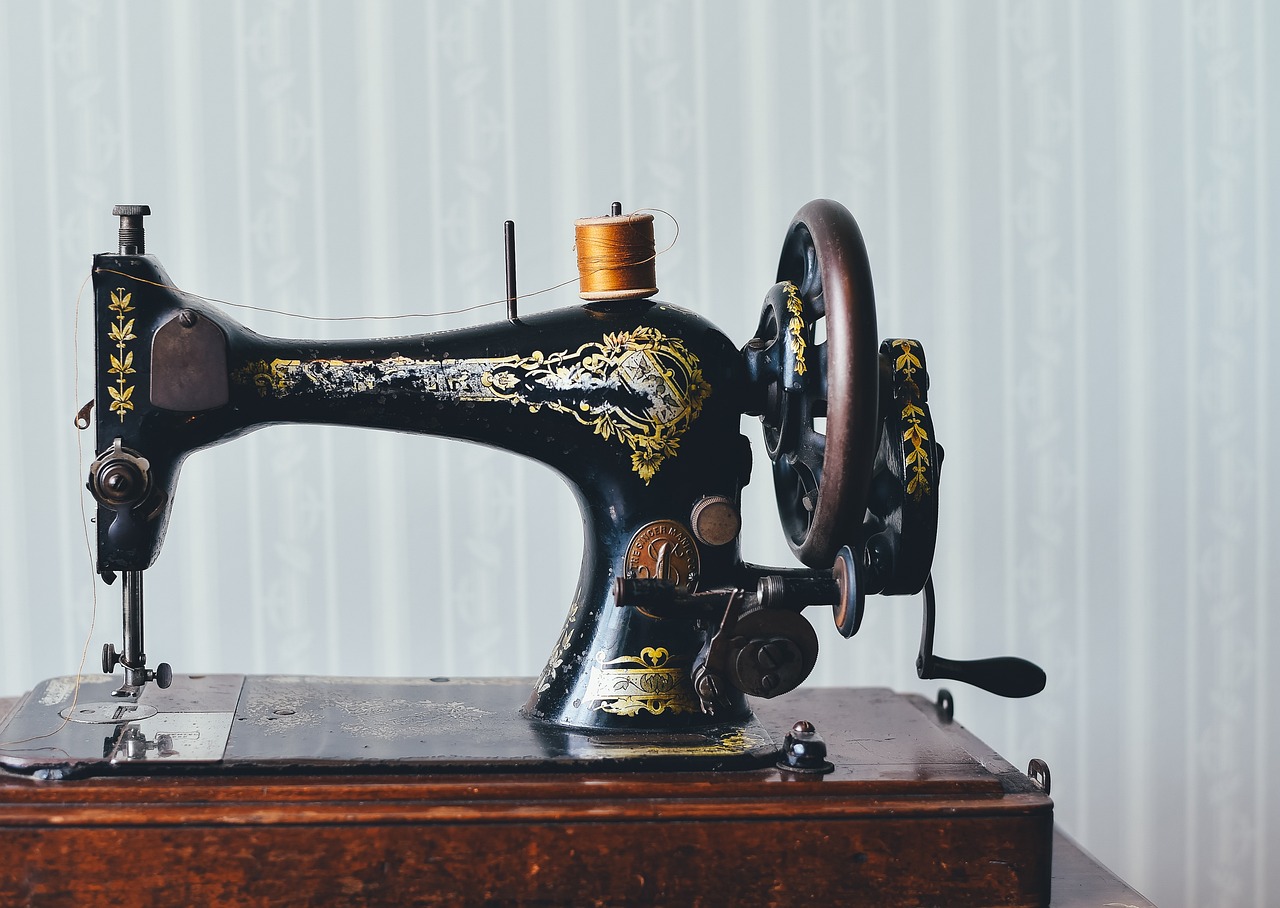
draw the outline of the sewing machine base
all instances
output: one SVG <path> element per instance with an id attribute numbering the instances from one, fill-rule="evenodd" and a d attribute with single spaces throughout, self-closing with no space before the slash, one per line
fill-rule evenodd
<path id="1" fill-rule="evenodd" d="M 579 769 L 647 771 L 742 769 L 773 765 L 779 749 L 759 721 L 672 732 L 603 733 L 574 731 L 518 715 L 533 683 L 530 679 L 375 679 L 290 676 L 182 675 L 167 690 L 148 684 L 137 701 L 112 698 L 115 678 L 83 678 L 73 707 L 74 677 L 53 678 L 35 686 L 0 732 L 0 741 L 37 740 L 0 750 L 0 768 L 51 780 L 118 774 L 481 772 L 551 772 Z"/>
<path id="2" fill-rule="evenodd" d="M 1049 898 L 1053 824 L 1052 801 L 1033 783 L 925 699 L 874 689 L 801 689 L 787 698 L 753 703 L 761 724 L 777 739 L 799 719 L 808 719 L 827 738 L 833 773 L 803 776 L 768 767 L 742 770 L 620 771 L 606 764 L 553 771 L 466 771 L 381 774 L 319 773 L 311 766 L 267 777 L 226 772 L 111 776 L 59 782 L 0 772 L 0 850 L 15 857 L 0 866 L 0 903 L 79 901 L 128 889 L 136 898 L 188 904 L 339 900 L 354 904 L 791 904 L 810 899 L 832 904 L 1046 905 Z"/>

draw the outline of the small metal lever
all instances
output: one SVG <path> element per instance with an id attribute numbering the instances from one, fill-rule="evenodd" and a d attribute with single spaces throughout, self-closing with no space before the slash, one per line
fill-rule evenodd
<path id="1" fill-rule="evenodd" d="M 729 588 L 704 590 L 693 593 L 686 587 L 667 579 L 619 577 L 615 579 L 615 604 L 621 608 L 636 608 L 655 618 L 680 618 L 692 620 L 719 618 L 733 597 L 742 594 L 740 590 Z"/>

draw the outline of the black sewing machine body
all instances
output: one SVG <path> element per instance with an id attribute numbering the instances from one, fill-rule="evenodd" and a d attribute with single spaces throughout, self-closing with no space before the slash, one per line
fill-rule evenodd
<path id="1" fill-rule="evenodd" d="M 122 206 L 120 252 L 95 256 L 96 454 L 87 485 L 97 501 L 98 570 L 109 583 L 123 576 L 124 647 L 104 647 L 103 670 L 124 669 L 124 684 L 71 712 L 65 679 L 52 679 L 14 721 L 24 734 L 59 715 L 72 719 L 59 744 L 71 756 L 57 770 L 184 763 L 172 730 L 205 721 L 205 761 L 235 768 L 327 757 L 347 765 L 369 755 L 368 735 L 347 732 L 292 754 L 252 728 L 301 728 L 300 713 L 314 719 L 344 707 L 367 713 L 369 683 L 341 688 L 276 679 L 178 677 L 164 664 L 148 668 L 142 626 L 142 575 L 156 561 L 176 499 L 181 463 L 193 452 L 274 423 L 322 423 L 449 437 L 497 447 L 547 463 L 573 488 L 583 515 L 585 548 L 578 587 L 545 668 L 518 710 L 509 683 L 469 689 L 486 702 L 474 715 L 501 715 L 465 746 L 408 722 L 418 737 L 386 750 L 384 763 L 508 767 L 514 755 L 535 766 L 584 760 L 773 761 L 779 749 L 753 719 L 747 697 L 779 697 L 803 683 L 815 664 L 819 644 L 803 610 L 828 606 L 842 635 L 858 632 L 867 593 L 926 594 L 919 675 L 964 680 L 1008 696 L 1026 696 L 1044 687 L 1043 671 L 1013 657 L 957 663 L 932 655 L 934 603 L 931 576 L 941 459 L 928 408 L 928 373 L 920 342 L 903 339 L 878 344 L 869 264 L 854 218 L 833 202 L 813 202 L 799 212 L 784 241 L 777 283 L 768 291 L 756 333 L 741 349 L 701 316 L 679 307 L 626 293 L 547 313 L 423 335 L 338 341 L 265 338 L 176 286 L 142 244 L 142 207 Z M 743 415 L 761 416 L 785 535 L 803 567 L 775 568 L 745 564 L 739 551 L 740 495 L 752 472 L 751 446 L 740 430 Z M 803 771 L 825 768 L 821 738 L 799 726 L 786 742 L 784 760 Z M 107 739 L 76 724 L 133 727 L 146 713 L 161 719 Z M 28 773 L 49 765 L 23 757 L 5 764 Z M 508 245 L 509 295 L 514 298 L 513 246 Z M 387 687 L 387 703 L 406 699 Z"/>
<path id="2" fill-rule="evenodd" d="M 528 715 L 572 726 L 637 728 L 708 724 L 688 684 L 691 660 L 706 640 L 696 619 L 658 618 L 615 606 L 614 580 L 625 575 L 654 576 L 660 551 L 671 580 L 706 587 L 753 585 L 760 572 L 741 563 L 736 535 L 716 545 L 701 543 L 688 528 L 695 505 L 706 499 L 735 511 L 751 470 L 749 443 L 737 430 L 748 392 L 744 365 L 728 338 L 698 315 L 652 299 L 596 302 L 489 325 L 415 336 L 327 342 L 270 339 L 251 332 L 210 307 L 158 285 L 172 284 L 153 257 L 99 256 L 95 260 L 100 349 L 99 400 L 125 402 L 97 419 L 97 450 L 110 451 L 116 444 L 148 460 L 151 487 L 129 509 L 99 509 L 100 570 L 127 571 L 149 568 L 160 551 L 183 460 L 194 451 L 274 423 L 317 423 L 368 427 L 455 438 L 498 447 L 545 463 L 563 475 L 580 502 L 586 543 L 580 580 L 564 629 L 527 708 Z M 609 697 L 591 673 L 639 682 L 632 695 Z M 714 722 L 749 714 L 740 692 Z M 201 410 L 211 386 L 220 389 L 212 406 Z M 110 364 L 129 361 L 132 372 L 123 375 Z"/>

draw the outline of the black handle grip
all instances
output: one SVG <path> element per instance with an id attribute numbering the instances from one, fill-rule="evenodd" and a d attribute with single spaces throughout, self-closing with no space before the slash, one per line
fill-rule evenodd
<path id="1" fill-rule="evenodd" d="M 1046 684 L 1046 674 L 1039 666 L 1027 660 L 1015 657 L 998 657 L 967 661 L 955 661 L 933 655 L 926 663 L 918 662 L 918 674 L 923 679 L 946 679 L 955 680 L 975 686 L 997 695 L 1010 698 L 1022 698 L 1032 696 L 1042 691 Z"/>

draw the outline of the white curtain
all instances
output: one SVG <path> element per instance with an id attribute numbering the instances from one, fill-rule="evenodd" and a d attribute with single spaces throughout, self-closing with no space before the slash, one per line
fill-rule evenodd
<path id="1" fill-rule="evenodd" d="M 810 197 L 835 197 L 858 216 L 872 257 L 883 334 L 921 338 L 930 358 L 935 427 L 947 451 L 940 544 L 938 652 L 958 659 L 1012 653 L 1043 663 L 1051 682 L 1041 697 L 1012 704 L 957 685 L 958 717 L 1017 765 L 1041 756 L 1053 770 L 1058 823 L 1159 905 L 1266 905 L 1280 889 L 1279 727 L 1273 702 L 1280 623 L 1268 609 L 1278 584 L 1275 367 L 1280 75 L 1267 50 L 1280 46 L 1280 11 L 1263 1 L 1219 2 L 402 3 L 0 2 L 0 468 L 5 493 L 0 526 L 0 694 L 16 695 L 43 677 L 74 671 L 90 624 L 92 577 L 81 514 L 90 443 L 71 423 L 90 391 L 86 293 L 76 348 L 76 298 L 93 252 L 114 248 L 113 203 L 150 204 L 148 244 L 180 286 L 211 297 L 311 314 L 346 315 L 453 309 L 502 296 L 501 221 L 516 220 L 522 291 L 573 279 L 572 219 L 623 206 L 664 208 L 680 221 L 679 241 L 657 264 L 662 298 L 704 312 L 740 343 L 752 333 L 788 219 Z M 535 674 L 568 607 L 580 555 L 581 526 L 570 494 L 550 472 L 502 453 L 444 441 L 346 430 L 274 428 L 192 458 L 184 472 L 169 539 L 148 581 L 148 655 L 179 670 L 406 675 Z M 825 627 L 814 684 L 869 684 L 934 693 L 913 675 L 919 603 L 873 599 L 860 637 L 845 642 Z M 745 509 L 748 558 L 787 564 L 760 443 Z M 236 316 L 264 334 L 326 336 L 363 331 L 252 313 Z M 119 635 L 116 591 L 102 588 L 90 653 Z M 499 317 L 495 311 L 399 324 L 397 332 L 423 331 Z M 569 288 L 526 301 L 526 312 L 574 303 Z"/>

